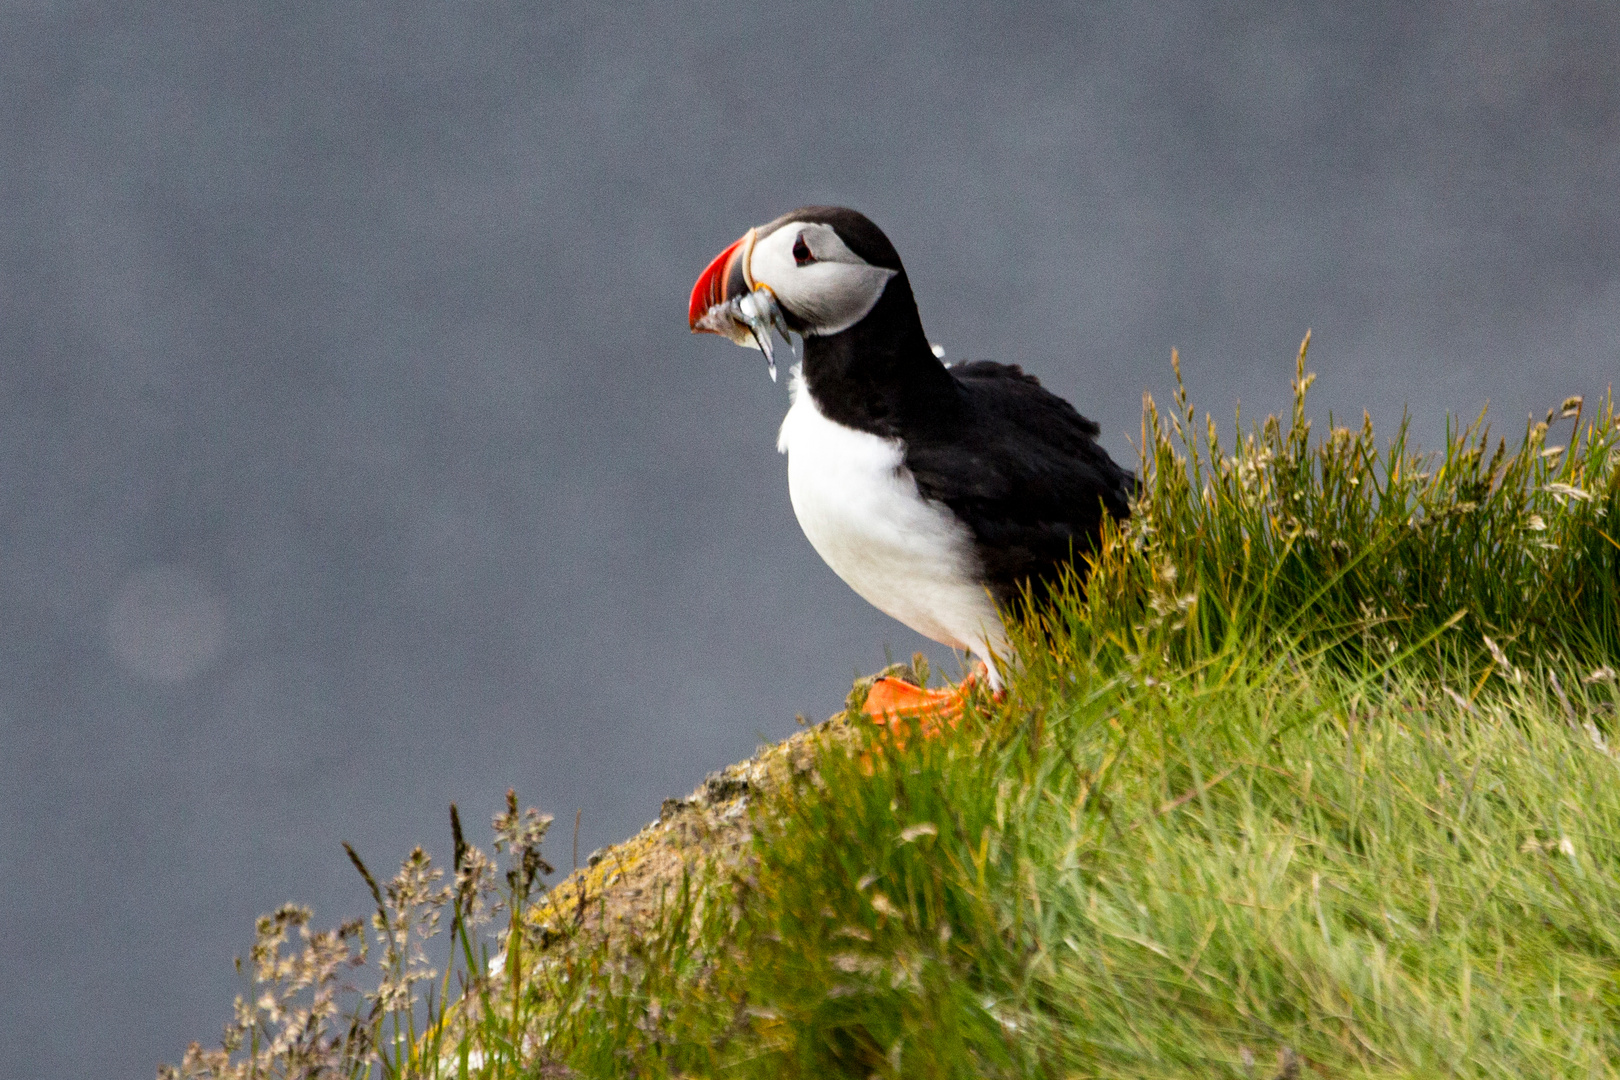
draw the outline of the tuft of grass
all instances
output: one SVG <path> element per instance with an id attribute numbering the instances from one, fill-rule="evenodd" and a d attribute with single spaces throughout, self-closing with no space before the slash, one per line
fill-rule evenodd
<path id="1" fill-rule="evenodd" d="M 1573 398 L 1527 429 L 1513 453 L 1479 421 L 1453 429 L 1434 455 L 1409 450 L 1404 427 L 1380 450 L 1368 423 L 1311 435 L 1302 346 L 1291 419 L 1269 419 L 1226 449 L 1179 389 L 1171 413 L 1144 404 L 1142 494 L 1135 517 L 1106 536 L 1083 588 L 1078 576 L 1023 612 L 1007 699 L 982 703 L 941 739 L 908 738 L 888 727 L 823 728 L 814 767 L 752 797 L 753 848 L 741 869 L 699 871 L 682 882 L 650 926 L 612 941 L 579 935 L 506 949 L 502 990 L 471 993 L 478 1006 L 393 1044 L 392 1057 L 356 1055 L 346 1075 L 869 1077 L 1620 1077 L 1620 757 L 1613 744 L 1620 701 L 1620 433 L 1611 396 L 1593 411 Z M 505 1046 L 488 1058 L 445 1047 Z"/>
<path id="2" fill-rule="evenodd" d="M 548 1061 L 532 1039 L 538 995 L 528 972 L 539 946 L 524 915 L 551 870 L 540 849 L 551 818 L 531 808 L 520 812 L 515 791 L 508 791 L 506 809 L 493 817 L 494 849 L 506 867 L 465 839 L 456 805 L 449 807 L 455 855 L 451 882 L 420 847 L 413 849 L 392 879 L 380 883 L 350 844 L 343 846 L 376 904 L 369 926 L 357 918 L 334 930 L 312 931 L 310 909 L 291 903 L 259 919 L 248 961 L 236 960 L 247 991 L 238 997 L 217 1049 L 191 1042 L 178 1065 L 159 1066 L 157 1080 L 292 1080 L 371 1077 L 386 1079 L 531 1076 Z M 449 913 L 448 961 L 441 977 L 427 955 Z"/>
<path id="3" fill-rule="evenodd" d="M 1142 422 L 1143 488 L 1136 515 L 1105 542 L 1086 590 L 1072 580 L 1058 604 L 1035 614 L 1036 624 L 1066 644 L 1099 638 L 1124 653 L 1167 648 L 1181 663 L 1248 644 L 1324 649 L 1378 663 L 1459 623 L 1464 638 L 1484 656 L 1486 637 L 1531 657 L 1545 651 L 1599 657 L 1620 652 L 1620 427 L 1611 390 L 1588 416 L 1584 399 L 1571 396 L 1527 428 L 1513 453 L 1480 416 L 1467 425 L 1448 424 L 1444 446 L 1432 454 L 1411 447 L 1405 420 L 1382 450 L 1366 415 L 1355 429 L 1330 421 L 1327 436 L 1313 439 L 1305 398 L 1316 376 L 1305 370 L 1309 333 L 1299 348 L 1291 418 L 1271 416 L 1224 448 L 1212 417 L 1199 418 L 1181 383 L 1179 360 L 1173 357 L 1178 391 L 1168 414 L 1146 396 Z"/>

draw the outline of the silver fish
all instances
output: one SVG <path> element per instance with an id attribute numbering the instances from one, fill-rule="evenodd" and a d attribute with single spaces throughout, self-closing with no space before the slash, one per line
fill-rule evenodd
<path id="1" fill-rule="evenodd" d="M 765 355 L 769 376 L 773 382 L 777 381 L 777 371 L 774 356 L 774 345 L 773 332 L 780 333 L 784 341 L 790 341 L 789 332 L 780 308 L 773 293 L 767 288 L 758 288 L 736 300 L 735 319 L 748 328 L 754 344 Z"/>
<path id="2" fill-rule="evenodd" d="M 711 307 L 698 322 L 695 328 L 715 331 L 737 344 L 759 349 L 766 356 L 768 372 L 773 382 L 777 379 L 774 351 L 773 331 L 791 343 L 791 337 L 784 317 L 770 288 L 760 287 L 749 293 Z"/>

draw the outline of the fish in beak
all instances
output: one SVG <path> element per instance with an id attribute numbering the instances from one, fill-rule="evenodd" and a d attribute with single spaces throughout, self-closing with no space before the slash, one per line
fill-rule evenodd
<path id="1" fill-rule="evenodd" d="M 689 326 L 694 333 L 716 333 L 739 345 L 758 349 L 765 355 L 769 375 L 773 382 L 777 379 L 774 351 L 773 331 L 779 332 L 788 341 L 788 328 L 771 287 L 754 282 L 749 271 L 749 264 L 758 230 L 751 229 L 744 236 L 729 246 L 712 261 L 694 285 L 689 306 Z"/>

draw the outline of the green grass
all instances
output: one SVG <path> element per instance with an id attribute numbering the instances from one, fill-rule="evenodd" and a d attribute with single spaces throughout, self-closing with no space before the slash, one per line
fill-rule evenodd
<path id="1" fill-rule="evenodd" d="M 757 801 L 753 857 L 744 870 L 688 882 L 647 934 L 611 948 L 576 939 L 529 952 L 510 928 L 495 981 L 455 898 L 450 902 L 473 1007 L 464 1019 L 410 1027 L 420 1052 L 334 1058 L 336 1072 L 378 1075 L 860 1077 L 1620 1076 L 1620 756 L 1615 752 L 1620 630 L 1620 429 L 1612 406 L 1565 402 L 1510 449 L 1477 422 L 1454 430 L 1432 458 L 1408 450 L 1404 430 L 1380 450 L 1369 424 L 1311 435 L 1302 347 L 1293 417 L 1268 420 L 1227 450 L 1180 393 L 1170 413 L 1144 409 L 1144 490 L 1138 516 L 1106 539 L 1084 593 L 1076 581 L 1025 613 L 1007 700 L 983 705 L 946 738 L 895 743 L 865 725 L 854 745 L 829 738 L 814 774 Z"/>
<path id="2" fill-rule="evenodd" d="M 1546 652 L 1613 657 L 1620 649 L 1620 435 L 1611 395 L 1584 424 L 1585 402 L 1572 397 L 1527 428 L 1514 452 L 1479 420 L 1449 430 L 1442 450 L 1429 456 L 1411 449 L 1405 422 L 1382 451 L 1366 416 L 1356 429 L 1331 423 L 1327 436 L 1313 439 L 1304 404 L 1314 376 L 1305 372 L 1307 337 L 1300 349 L 1289 423 L 1272 416 L 1226 451 L 1209 416 L 1201 424 L 1180 386 L 1168 416 L 1146 400 L 1142 432 L 1147 480 L 1143 510 L 1101 557 L 1088 604 L 1071 594 L 1053 615 L 1070 637 L 1103 636 L 1126 647 L 1148 647 L 1136 625 L 1157 617 L 1188 624 L 1186 634 L 1151 642 L 1189 664 L 1217 650 L 1245 653 L 1279 644 L 1308 648 L 1333 647 L 1382 664 L 1384 649 L 1423 642 L 1459 617 L 1467 640 L 1478 645 L 1486 635 L 1534 655 Z"/>

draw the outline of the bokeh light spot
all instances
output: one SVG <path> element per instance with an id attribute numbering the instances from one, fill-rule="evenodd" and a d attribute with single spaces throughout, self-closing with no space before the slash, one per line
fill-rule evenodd
<path id="1" fill-rule="evenodd" d="M 180 684 L 207 669 L 218 656 L 224 641 L 226 619 L 224 601 L 196 574 L 182 567 L 166 565 L 149 567 L 134 574 L 120 588 L 108 612 L 108 635 L 114 656 L 125 669 L 142 679 L 165 684 Z"/>

